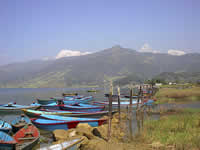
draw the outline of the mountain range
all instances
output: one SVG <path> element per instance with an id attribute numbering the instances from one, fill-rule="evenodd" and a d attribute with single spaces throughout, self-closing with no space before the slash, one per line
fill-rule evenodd
<path id="1" fill-rule="evenodd" d="M 94 53 L 82 56 L 66 57 L 54 60 L 42 61 L 44 60 L 37 60 L 0 66 L 0 88 L 34 88 L 38 87 L 42 88 L 47 87 L 64 87 L 85 86 L 89 86 L 102 85 L 110 80 L 119 81 L 124 78 L 134 76 L 131 80 L 137 80 L 150 79 L 155 76 L 164 72 L 173 72 L 177 73 L 182 72 L 200 72 L 200 54 L 196 53 L 192 53 L 179 56 L 175 56 L 162 53 L 143 53 L 127 48 L 123 48 L 119 46 L 116 46 Z"/>

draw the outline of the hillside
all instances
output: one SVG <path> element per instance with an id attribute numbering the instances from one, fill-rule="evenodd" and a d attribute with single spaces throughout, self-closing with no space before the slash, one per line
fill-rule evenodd
<path id="1" fill-rule="evenodd" d="M 103 85 L 104 80 L 115 79 L 120 79 L 132 75 L 138 76 L 143 79 L 150 78 L 163 72 L 200 72 L 200 54 L 188 54 L 181 56 L 174 56 L 166 54 L 140 53 L 134 50 L 120 47 L 121 46 L 114 46 L 114 47 L 107 49 L 94 53 L 88 55 L 73 57 L 67 57 L 55 60 L 47 61 L 33 61 L 29 62 L 12 64 L 0 67 L 0 88 L 11 87 L 65 87 L 80 86 Z"/>
<path id="2" fill-rule="evenodd" d="M 171 72 L 165 72 L 163 73 L 162 73 L 154 77 L 155 79 L 159 79 L 167 82 L 190 82 L 195 83 L 200 80 L 200 72 L 181 72 L 177 73 Z"/>

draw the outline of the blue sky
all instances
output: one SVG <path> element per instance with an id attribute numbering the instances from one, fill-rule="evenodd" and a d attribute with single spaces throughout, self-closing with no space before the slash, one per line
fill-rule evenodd
<path id="1" fill-rule="evenodd" d="M 200 49 L 199 45 L 200 37 L 200 0 L 0 0 L 0 57 L 7 58 L 8 62 L 17 61 L 21 61 L 45 57 L 47 56 L 54 57 L 62 49 L 67 49 L 85 51 L 96 51 L 111 47 L 119 43 L 122 47 L 126 47 L 136 49 L 140 49 L 144 43 L 148 43 L 153 49 L 166 52 L 170 49 L 182 50 L 189 52 L 198 52 Z"/>

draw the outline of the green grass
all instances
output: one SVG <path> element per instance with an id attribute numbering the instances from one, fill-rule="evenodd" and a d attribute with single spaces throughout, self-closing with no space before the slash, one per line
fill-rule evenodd
<path id="1" fill-rule="evenodd" d="M 159 120 L 151 120 L 145 121 L 144 131 L 143 134 L 147 140 L 151 141 L 152 142 L 158 142 L 164 145 L 164 147 L 172 146 L 176 149 L 200 149 L 200 109 L 186 109 L 181 113 L 174 115 L 160 117 L 162 118 Z"/>

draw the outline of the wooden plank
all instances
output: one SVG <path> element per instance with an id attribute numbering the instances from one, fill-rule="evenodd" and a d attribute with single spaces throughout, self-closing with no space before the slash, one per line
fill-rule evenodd
<path id="1" fill-rule="evenodd" d="M 24 138 L 18 138 L 18 140 L 29 140 L 36 139 L 36 137 L 28 137 Z"/>
<path id="2" fill-rule="evenodd" d="M 28 134 L 33 134 L 33 132 L 25 132 L 26 136 Z"/>

